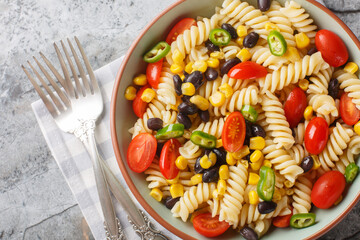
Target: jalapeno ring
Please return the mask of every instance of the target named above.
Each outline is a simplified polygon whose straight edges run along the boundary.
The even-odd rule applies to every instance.
[[[168,54],[171,49],[170,45],[167,43],[163,41],[162,41],[157,44],[149,51],[145,54],[143,58],[145,62],[152,63],[153,63],[157,62],[163,58]]]

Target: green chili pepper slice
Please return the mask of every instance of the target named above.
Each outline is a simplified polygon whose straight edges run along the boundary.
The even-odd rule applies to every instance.
[[[279,32],[275,30],[271,31],[267,39],[271,53],[276,56],[281,56],[285,54],[287,49],[287,44],[282,34]]]
[[[295,214],[291,217],[290,221],[290,225],[291,227],[299,229],[308,227],[314,225],[316,220],[316,215],[313,213],[298,213],[300,214]]]
[[[345,178],[347,183],[349,183],[353,182],[357,175],[359,170],[359,168],[355,163],[351,163],[346,167],[345,172]]]
[[[173,138],[177,138],[183,136],[184,132],[184,125],[182,124],[171,124],[159,130],[155,136],[156,139],[161,140],[165,140]]]
[[[191,135],[190,139],[194,144],[208,149],[212,149],[216,147],[216,144],[217,138],[214,136],[201,131],[194,131]]]
[[[272,200],[275,188],[275,174],[273,169],[269,167],[265,166],[262,166],[260,169],[259,173],[260,175],[260,179],[257,185],[257,192],[259,196],[259,197],[265,201],[270,201]]]
[[[258,117],[258,113],[252,106],[248,105],[244,105],[241,110],[241,112],[244,118],[249,121],[252,122],[256,122],[256,121]]]
[[[148,52],[145,54],[143,58],[145,62],[152,63],[158,62],[160,60],[168,54],[171,49],[170,45],[167,43],[163,41],[161,41],[156,45]]]
[[[209,38],[212,43],[217,46],[225,46],[229,44],[231,40],[231,36],[230,33],[223,29],[214,29],[210,31],[210,33]]]

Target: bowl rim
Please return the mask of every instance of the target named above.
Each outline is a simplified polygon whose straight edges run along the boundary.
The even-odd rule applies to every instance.
[[[195,238],[179,230],[163,219],[146,201],[139,192],[126,169],[125,162],[121,159],[120,150],[118,146],[118,141],[116,127],[115,114],[117,106],[116,104],[117,100],[121,77],[124,71],[130,56],[145,33],[164,15],[181,3],[187,0],[179,0],[172,4],[164,10],[149,23],[144,28],[131,45],[124,58],[117,74],[113,88],[110,109],[110,126],[112,143],[116,159],[122,174],[126,182],[132,193],[140,204],[158,223],[177,236],[183,239],[197,240]],[[318,231],[307,237],[304,239],[316,239],[326,233],[343,219],[357,203],[360,199],[360,190],[352,201],[338,217],[333,220],[328,224]],[[336,21],[347,33],[360,51],[360,42],[348,26],[329,9],[315,0],[305,0],[326,13]]]

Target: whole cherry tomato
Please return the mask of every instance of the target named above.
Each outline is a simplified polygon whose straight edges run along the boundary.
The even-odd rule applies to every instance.
[[[191,18],[183,18],[185,19],[180,20],[172,29],[169,33],[166,39],[166,42],[169,44],[176,40],[177,36],[181,34],[186,30],[192,28],[190,27],[195,26],[197,25],[195,19]]]
[[[311,200],[314,205],[319,208],[324,209],[330,208],[339,198],[343,192],[346,184],[344,175],[338,171],[330,171],[321,176],[315,183],[312,190],[311,195]]]
[[[212,213],[204,213],[198,215],[193,219],[193,223],[194,229],[202,235],[210,238],[211,237],[215,237],[220,235],[224,233],[230,226],[227,222],[223,221],[219,222],[219,216],[212,217]]]
[[[148,133],[142,133],[140,134],[139,134],[131,141],[127,151],[127,162],[130,169],[135,172],[140,173],[146,170],[151,164],[155,156],[157,147],[157,142],[154,136]]]
[[[340,99],[340,114],[343,121],[350,126],[355,124],[359,121],[360,117],[360,111],[352,101],[352,97],[351,99],[348,95],[348,93],[343,93]]]
[[[327,122],[323,118],[319,117],[314,117],[308,124],[305,131],[305,139],[304,137],[305,146],[308,152],[312,154],[316,155],[322,152],[324,149],[327,143],[329,131]]]
[[[144,86],[137,92],[135,99],[134,99],[132,104],[133,110],[136,116],[140,118],[142,118],[144,113],[145,113],[146,109],[148,105],[148,103],[142,100],[141,97],[144,91],[148,88],[150,88],[150,86],[148,84]]]
[[[227,75],[231,78],[244,80],[245,79],[253,79],[265,77],[268,73],[266,68],[254,62],[249,61],[245,61],[236,65],[232,68],[230,70]]]
[[[176,139],[170,139],[165,143],[161,152],[159,163],[160,170],[163,175],[166,179],[173,179],[178,175],[179,171],[179,170],[176,166],[175,162],[177,158],[180,154],[179,153],[179,148],[181,147],[181,143]]]
[[[236,111],[236,112],[231,113],[227,118],[224,125],[222,133],[222,137],[223,145],[226,150],[230,152],[235,152],[239,151],[242,147],[245,139],[246,129],[245,119],[241,113]]]
[[[318,31],[316,35],[315,40],[316,47],[321,53],[324,60],[332,66],[334,67],[338,67],[345,64],[347,61],[349,56],[348,51],[345,44],[339,36],[333,32],[325,29],[321,29],[323,30]]]
[[[157,62],[153,63],[149,63],[146,70],[146,74],[147,80],[151,87],[155,89],[159,88],[158,87],[160,77],[162,69],[163,61],[163,59],[162,59]]]
[[[303,117],[304,112],[307,106],[307,101],[305,92],[300,88],[298,87],[294,89],[293,89],[291,93],[289,95],[285,103],[284,107],[285,115],[290,126],[292,128],[296,127]]]

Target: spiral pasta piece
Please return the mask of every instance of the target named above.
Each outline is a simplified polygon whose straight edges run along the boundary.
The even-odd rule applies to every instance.
[[[190,214],[193,213],[199,206],[201,204],[208,201],[208,200],[212,198],[212,193],[216,188],[216,184],[214,183],[200,183],[196,186],[192,186],[187,192],[186,190],[184,194],[180,199],[173,207],[170,212],[172,212],[174,217],[180,217],[185,223]]]
[[[221,119],[215,119],[206,123],[201,123],[198,128],[193,131],[202,131],[206,133],[210,134],[214,136],[218,139],[220,139],[222,134],[223,127],[225,122],[225,119],[223,118],[219,118]]]
[[[156,91],[158,99],[163,102],[168,110],[169,110],[171,105],[176,105],[176,94],[173,81],[173,74],[170,70],[170,65],[164,61],[161,74],[159,80],[158,88]]]
[[[340,88],[347,92],[349,97],[351,97],[354,104],[356,104],[356,106],[360,111],[360,82],[359,78],[355,75],[347,72],[343,70],[339,70],[334,73],[334,78],[337,78],[340,83]]]
[[[305,150],[304,146],[300,144],[297,144],[293,146],[288,150],[288,152],[292,158],[293,159],[295,160],[298,165],[299,165],[305,156]]]
[[[277,70],[272,73],[267,74],[266,79],[260,79],[259,84],[262,89],[262,93],[264,93],[268,90],[274,92],[277,90],[282,90],[286,85],[298,83],[299,79],[303,79],[307,76],[318,73],[321,70],[328,68],[329,66],[323,59],[320,52],[318,52],[310,56],[306,55],[300,60],[290,64],[286,66],[284,66]]]
[[[202,149],[197,145],[196,145],[189,140],[183,146],[179,148],[179,152],[181,156],[188,160],[188,165],[193,172],[195,164],[197,158],[203,153]]]
[[[304,140],[305,132],[307,123],[299,123],[297,127],[294,128],[295,136],[295,143],[298,144],[303,144]]]
[[[292,205],[294,208],[294,214],[299,213],[307,213],[310,211],[311,207],[311,197],[312,183],[306,176],[302,176],[297,179],[297,180],[293,188],[294,190],[294,194],[292,195],[293,201]]]
[[[268,129],[270,136],[274,138],[274,143],[276,143],[276,148],[284,147],[286,149],[290,149],[295,142],[293,135],[292,137],[292,132],[286,119],[285,115],[284,110],[281,103],[275,95],[267,91],[262,97],[261,104],[263,109],[265,113],[266,118],[266,122],[269,123]]]
[[[273,70],[277,70],[285,64],[288,64],[289,62],[286,58],[273,55],[268,47],[259,46],[255,46],[249,50],[252,56],[251,60],[268,68]]]
[[[352,154],[356,155],[360,154],[360,136],[356,134],[354,134],[351,138],[349,144],[348,143],[348,148],[351,152]]]
[[[320,70],[317,74],[313,74],[309,79],[311,83],[309,84],[307,92],[309,94],[328,94],[328,85],[331,79],[334,69],[333,67],[329,67],[329,68],[322,70]]]
[[[309,105],[311,105],[316,113],[318,113],[322,115],[330,115],[330,113],[333,117],[337,117],[340,115],[339,114],[335,101],[330,95],[324,94],[310,94],[309,96],[308,94],[308,99]]]
[[[349,164],[354,162],[354,155],[349,148],[343,151],[345,152],[339,157],[339,161],[336,161],[335,163],[335,167],[332,169],[335,170],[339,171],[343,174],[345,174],[345,170],[346,168]]]
[[[149,176],[146,177],[146,181],[149,182],[148,187],[149,189],[158,188],[165,186],[168,186],[168,183],[165,178],[160,171],[160,170],[157,158],[155,161],[155,158],[149,167],[149,168],[145,170],[145,174]]]
[[[223,53],[224,51],[225,60],[228,60],[236,57],[237,53],[240,52],[241,48],[238,45],[238,44],[232,41],[230,41],[230,43],[222,48]]]
[[[191,49],[190,53],[188,57],[189,57],[189,61],[193,62],[198,61],[205,61],[209,59],[208,50],[204,45],[201,45],[196,47],[192,49]]]

